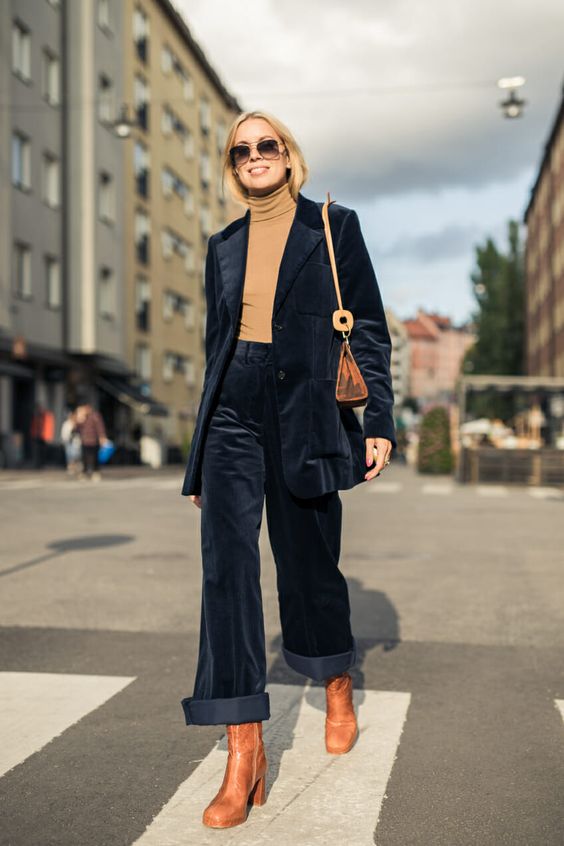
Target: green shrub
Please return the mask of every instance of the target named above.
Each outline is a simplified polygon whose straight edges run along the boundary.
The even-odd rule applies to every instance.
[[[454,463],[450,437],[450,423],[447,409],[442,406],[434,406],[423,416],[420,426],[420,433],[418,449],[417,468],[420,473],[452,473]]]

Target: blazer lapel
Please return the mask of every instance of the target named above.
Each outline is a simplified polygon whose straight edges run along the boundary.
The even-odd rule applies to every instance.
[[[277,281],[273,310],[273,316],[279,310],[299,272],[313,251],[324,237],[323,222],[320,209],[315,202],[298,193],[296,210],[281,259]],[[216,250],[225,299],[232,324],[236,326],[241,305],[246,266],[250,218],[250,209],[248,209],[237,229],[217,244]]]

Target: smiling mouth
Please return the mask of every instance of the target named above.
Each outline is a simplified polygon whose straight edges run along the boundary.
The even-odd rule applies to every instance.
[[[267,171],[269,167],[265,166],[257,166],[255,167],[250,169],[248,173],[252,174],[257,171]]]

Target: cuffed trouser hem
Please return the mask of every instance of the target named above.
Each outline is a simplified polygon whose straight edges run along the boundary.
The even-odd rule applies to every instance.
[[[270,711],[269,694],[265,692],[247,696],[228,698],[220,698],[205,700],[195,700],[192,696],[180,700],[184,711],[186,724],[208,725],[217,724],[238,724],[248,722],[257,722],[270,719]]]
[[[321,681],[331,676],[340,674],[351,668],[356,662],[357,655],[355,639],[353,637],[353,649],[347,652],[326,656],[315,656],[311,657],[299,655],[288,650],[282,645],[282,652],[288,665],[297,672],[317,681]]]

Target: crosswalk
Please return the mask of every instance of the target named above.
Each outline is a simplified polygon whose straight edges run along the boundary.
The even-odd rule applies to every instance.
[[[349,846],[370,846],[377,842],[384,801],[389,798],[390,780],[410,718],[413,694],[404,691],[355,689],[353,694],[360,732],[356,744],[347,755],[331,756],[324,749],[325,692],[323,686],[269,683],[271,718],[262,724],[268,763],[266,804],[250,809],[246,824],[219,832],[203,826],[200,815],[221,785],[227,757],[227,739],[225,734],[197,762],[197,767],[156,806],[153,818],[145,821],[143,833],[119,839],[134,846],[183,846],[187,843],[209,846],[219,841],[234,846],[264,846],[273,842],[287,843],[290,831],[292,846],[325,846],[326,842],[345,843]],[[49,744],[63,743],[65,732],[122,692],[138,677],[124,676],[0,671],[0,779]],[[564,742],[564,699],[552,700],[560,715]],[[430,768],[442,765],[439,758]]]
[[[125,688],[136,677],[120,677],[89,675],[74,675],[51,673],[0,672],[0,736],[2,740],[0,747],[0,777],[25,760],[76,722]]]

